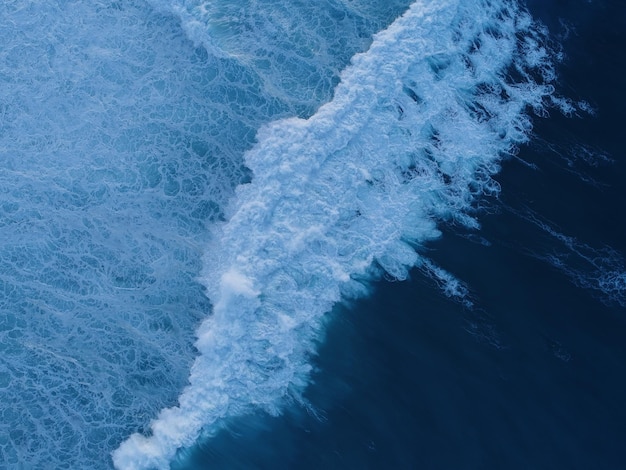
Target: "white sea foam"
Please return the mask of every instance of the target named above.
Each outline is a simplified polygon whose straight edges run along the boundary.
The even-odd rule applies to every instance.
[[[256,406],[275,415],[288,400],[299,400],[310,371],[309,359],[325,313],[343,297],[363,294],[367,281],[383,272],[401,280],[411,267],[424,263],[418,247],[438,236],[437,222],[444,220],[477,227],[470,209],[475,198],[499,191],[491,176],[498,171],[501,158],[527,139],[531,128],[528,111],[540,111],[552,94],[550,55],[530,17],[512,2],[472,0],[418,0],[386,30],[376,35],[368,52],[356,55],[342,74],[333,99],[307,120],[294,118],[278,121],[259,130],[255,147],[246,154],[246,162],[254,175],[252,182],[239,187],[227,213],[227,221],[217,229],[205,255],[202,281],[213,304],[213,314],[200,326],[196,345],[200,353],[190,373],[190,383],[179,398],[178,406],[163,410],[152,423],[150,435],[134,434],[112,454],[119,469],[167,468],[178,448],[192,445],[202,430],[218,426],[221,419],[244,414]],[[450,291],[462,296],[462,288],[451,283]]]
[[[197,45],[203,45],[211,55],[237,61],[252,71],[263,83],[263,94],[295,104],[298,116],[307,115],[330,97],[340,71],[355,53],[367,49],[375,32],[386,27],[411,4],[410,0],[360,1],[358,7],[353,1],[323,0],[314,1],[306,0],[275,1],[270,4],[253,0],[148,0],[157,10],[176,16],[188,37]]]

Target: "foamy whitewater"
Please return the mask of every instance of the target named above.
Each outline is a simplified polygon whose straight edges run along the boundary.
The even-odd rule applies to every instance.
[[[203,430],[219,424],[222,418],[241,415],[258,406],[275,415],[289,400],[298,400],[310,373],[309,356],[313,354],[325,313],[340,299],[365,294],[367,280],[384,272],[396,279],[404,279],[409,268],[420,264],[419,246],[438,236],[436,221],[452,219],[473,227],[477,223],[468,214],[476,197],[498,191],[491,177],[498,169],[500,159],[527,138],[531,126],[526,112],[541,109],[552,92],[549,58],[529,17],[508,2],[418,1],[386,30],[376,35],[368,51],[355,56],[342,75],[332,100],[307,119],[293,118],[277,121],[259,130],[255,146],[245,154],[245,164],[253,172],[252,183],[238,187],[226,214],[227,222],[217,228],[205,254],[202,280],[214,309],[197,331],[199,355],[191,369],[190,384],[179,397],[177,406],[163,410],[151,424],[149,436],[134,434],[112,454],[117,468],[166,468],[179,448],[192,445]]]
[[[480,197],[499,193],[493,177],[503,159],[530,137],[532,114],[543,115],[547,106],[571,112],[571,104],[553,96],[553,59],[544,30],[515,2],[499,0],[428,0],[384,2],[353,0],[317,2],[190,1],[69,2],[16,0],[0,5],[0,117],[0,237],[0,329],[1,455],[8,468],[168,468],[178,449],[192,446],[204,430],[208,436],[227,420],[260,409],[278,415],[287,404],[301,403],[326,315],[337,302],[367,294],[369,282],[381,276],[405,280],[409,269],[418,265],[451,296],[464,297],[463,285],[424,256],[423,245],[439,236],[438,224],[445,222],[477,228],[476,210]]]

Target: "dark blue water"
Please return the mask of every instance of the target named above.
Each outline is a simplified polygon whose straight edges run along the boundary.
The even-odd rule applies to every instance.
[[[626,465],[626,345],[625,274],[626,232],[626,163],[623,140],[623,114],[626,104],[623,78],[626,74],[626,8],[621,2],[533,1],[529,6],[559,40],[566,57],[558,68],[560,93],[590,102],[596,114],[564,117],[557,113],[535,121],[533,140],[505,163],[497,178],[503,188],[498,200],[486,200],[479,233],[448,227],[442,239],[428,245],[431,258],[466,283],[474,306],[467,306],[447,298],[418,270],[408,282],[379,282],[369,298],[335,310],[314,362],[317,369],[307,393],[311,409],[293,405],[279,418],[257,416],[230,422],[227,430],[193,450],[182,468],[269,469],[305,468],[508,469],[621,469]]]

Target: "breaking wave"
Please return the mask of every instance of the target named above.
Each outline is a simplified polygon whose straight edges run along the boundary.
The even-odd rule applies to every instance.
[[[403,280],[411,267],[421,266],[442,282],[452,295],[463,296],[462,285],[422,256],[420,247],[439,236],[437,225],[446,222],[478,227],[473,208],[477,198],[498,193],[498,184],[492,179],[503,159],[529,138],[532,112],[542,114],[547,106],[557,105],[567,112],[571,104],[553,97],[553,58],[545,41],[545,33],[516,2],[481,0],[417,1],[387,29],[375,35],[368,52],[356,54],[341,74],[332,99],[309,117],[281,119],[259,129],[256,143],[245,155],[245,164],[252,172],[252,182],[239,186],[205,249],[201,279],[214,309],[197,330],[196,348],[199,352],[177,406],[163,409],[145,434],[134,434],[113,453],[114,464],[120,469],[167,468],[179,448],[193,445],[202,432],[217,429],[224,418],[239,416],[259,408],[276,415],[287,402],[300,400],[311,370],[310,361],[326,313],[340,300],[367,294],[369,281],[383,274]],[[226,29],[216,29],[210,41],[197,28],[188,34],[218,55],[233,56],[250,63]],[[213,6],[199,2],[179,2],[178,13],[192,12],[191,3],[209,14]],[[359,2],[345,2],[356,10]],[[284,89],[297,94],[298,86]]]

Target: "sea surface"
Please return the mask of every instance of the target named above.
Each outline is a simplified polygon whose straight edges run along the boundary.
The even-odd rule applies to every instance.
[[[588,469],[622,469],[626,460],[626,171],[622,130],[626,105],[626,4],[612,0],[319,0],[140,0],[110,1],[6,0],[0,6],[0,468],[5,469]]]

